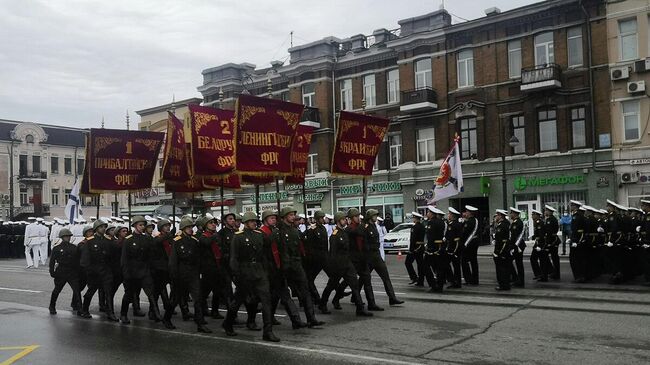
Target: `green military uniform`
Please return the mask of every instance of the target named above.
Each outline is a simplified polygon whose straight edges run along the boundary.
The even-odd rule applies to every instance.
[[[49,269],[50,275],[54,280],[55,287],[51,295],[51,299],[49,309],[51,314],[56,314],[56,302],[59,295],[66,283],[70,286],[73,292],[73,309],[77,311],[81,308],[81,298],[79,286],[79,253],[76,246],[69,242],[64,241],[52,248],[52,253],[50,258]],[[69,229],[63,228],[59,233],[59,238],[68,237],[73,236]]]
[[[97,234],[92,237],[88,238],[81,247],[81,253],[80,264],[85,270],[88,289],[84,295],[81,316],[85,318],[91,318],[89,311],[90,303],[94,295],[100,287],[107,293],[111,293],[112,289],[112,274],[109,264],[109,246],[110,242],[102,235]],[[117,320],[114,315],[113,303],[109,300],[108,301],[106,310],[107,318],[113,321]],[[101,220],[97,220],[94,224],[94,229],[104,224]]]
[[[315,303],[320,302],[320,296],[314,282],[321,271],[328,273],[327,261],[328,253],[328,235],[326,227],[320,223],[320,219],[325,216],[322,211],[318,211],[313,215],[316,220],[316,224],[309,227],[305,233],[305,246],[306,256],[303,261],[303,266],[308,279],[308,284],[310,292]]]
[[[363,230],[368,251],[367,257],[369,276],[374,271],[376,271],[383,283],[390,305],[402,304],[403,302],[396,297],[385,261],[381,258],[379,232],[373,218],[378,215],[378,211],[374,209],[369,209],[366,213],[366,222],[363,224],[364,228]],[[377,304],[374,301],[374,292],[372,295],[373,301],[368,301],[369,306]]]

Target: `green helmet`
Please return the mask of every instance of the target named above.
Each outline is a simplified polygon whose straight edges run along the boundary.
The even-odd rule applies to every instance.
[[[227,213],[223,215],[222,216],[221,220],[224,222],[225,222],[228,216],[234,216],[232,217],[236,219],[236,214],[231,212],[232,213]]]
[[[180,223],[179,228],[180,229],[182,230],[188,227],[193,227],[194,225],[194,223],[191,218],[183,218]]]
[[[236,213],[234,215],[235,220],[240,220],[240,221],[242,220],[242,216],[240,214]]]
[[[342,219],[346,217],[346,213],[341,211],[339,211],[334,214],[334,220],[338,225],[338,222]]]
[[[257,216],[255,213],[251,212],[247,212],[243,214],[242,221],[245,223],[252,220],[257,220]]]
[[[85,237],[87,232],[93,230],[93,227],[89,225],[87,225],[83,227],[82,231],[82,235]]]
[[[317,219],[323,218],[325,217],[325,213],[324,212],[319,210],[314,213],[314,218]]]
[[[97,219],[93,224],[92,229],[95,230],[99,227],[103,225],[109,226],[108,225],[108,224],[102,220],[101,219]]]
[[[64,228],[60,230],[58,237],[61,238],[68,236],[73,236],[72,232],[68,229],[66,228]]]
[[[162,219],[158,222],[157,227],[158,231],[162,231],[162,228],[166,225],[171,225],[171,221],[170,221],[166,219]]]
[[[360,214],[359,210],[355,208],[350,208],[347,213],[347,217],[350,218],[352,218],[356,216],[359,216]]]
[[[297,213],[297,209],[296,211],[292,206],[289,206],[282,208],[280,212],[280,217],[283,218],[287,215],[293,212],[293,213]]]
[[[198,219],[196,225],[200,228],[204,230],[208,223],[215,220],[214,218],[211,218],[207,216],[206,216],[199,218],[201,219],[201,223],[199,225]]]
[[[136,215],[131,218],[131,226],[133,226],[138,223],[144,223],[146,226],[147,222],[146,219],[142,216],[140,215]]]
[[[366,212],[366,219],[372,219],[373,216],[377,216],[379,214],[378,210],[374,209],[368,209]]]
[[[267,220],[265,219],[271,216],[276,216],[278,215],[276,211],[270,210],[264,210],[262,214],[262,221],[263,221]]]

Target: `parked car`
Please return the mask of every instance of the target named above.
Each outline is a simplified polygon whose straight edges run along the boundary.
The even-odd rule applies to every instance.
[[[407,251],[409,246],[410,240],[410,235],[411,227],[413,227],[414,223],[402,223],[393,228],[389,233],[384,236],[384,250],[386,253],[402,251]]]

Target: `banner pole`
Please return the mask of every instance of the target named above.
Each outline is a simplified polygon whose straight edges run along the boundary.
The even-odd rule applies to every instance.
[[[281,203],[280,202],[280,194],[279,181],[278,177],[275,178],[276,194],[277,210],[279,215]]]
[[[129,224],[131,224],[132,212],[131,213],[132,201],[131,193],[132,192],[128,191],[128,210],[129,220]]]
[[[118,199],[118,197],[117,193],[114,193],[114,202],[115,208],[114,215],[115,217],[119,217]]]
[[[175,193],[176,192],[172,191],[172,220],[171,225],[172,229],[175,229],[176,225],[175,220],[176,219],[175,210],[176,206],[175,202],[176,196],[175,198]]]
[[[221,218],[223,218],[224,214],[224,183],[222,179],[220,189],[221,207]],[[223,225],[223,222],[222,223]]]
[[[367,185],[366,178],[364,175],[362,182],[363,201],[362,208],[362,214],[365,214],[366,208],[367,189]]]
[[[194,197],[195,197],[194,193],[192,193],[191,198],[191,209],[190,214],[192,217],[193,220],[195,218],[193,217],[195,213],[194,212]]]
[[[256,194],[255,202],[255,206],[256,212],[259,218],[260,214],[259,197],[259,184],[255,184],[255,196]]]
[[[306,191],[305,182],[303,179],[302,188],[303,204],[303,208],[305,216],[306,218],[307,216],[307,208],[306,195]]]
[[[100,216],[100,206],[101,194],[97,194],[97,198],[96,213],[96,219],[99,220]]]

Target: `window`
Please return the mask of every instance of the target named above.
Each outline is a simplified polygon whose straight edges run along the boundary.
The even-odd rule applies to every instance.
[[[470,118],[460,119],[461,137],[461,159],[472,159],[476,158],[477,150],[477,127],[476,118]]]
[[[415,62],[415,88],[420,89],[429,87],[432,87],[431,58],[425,58],[427,59],[422,59]]]
[[[23,176],[27,175],[27,170],[28,172],[27,165],[27,157],[29,157],[25,154],[21,154],[19,157],[19,175]]]
[[[640,137],[640,104],[638,100],[628,101],[622,102],[622,106],[624,134],[624,141],[637,141]]]
[[[29,204],[28,199],[28,195],[27,188],[20,188],[20,202],[21,206],[25,206]]]
[[[41,157],[37,155],[33,155],[32,158],[32,171],[35,173],[39,173],[41,170]]]
[[[77,175],[82,175],[83,173],[85,160],[83,159],[77,159]]]
[[[387,72],[387,99],[389,103],[399,102],[400,98],[399,77],[399,69],[395,69]]]
[[[537,35],[534,40],[535,46],[535,59],[536,65],[546,65],[550,63],[554,63],[554,55],[553,32],[548,32]]]
[[[317,173],[318,173],[318,167],[317,154],[309,154],[308,157],[308,161],[307,166],[306,175],[313,175]]]
[[[29,144],[33,144],[34,142],[34,136],[30,134],[27,134],[25,138],[25,142]]]
[[[473,50],[465,50],[458,53],[458,63],[457,67],[458,73],[458,88],[466,87],[474,85],[473,64]]]
[[[50,172],[53,174],[58,174],[59,170],[59,161],[58,157],[54,156],[51,156],[50,159],[51,165]]]
[[[315,105],[315,84],[313,83],[307,83],[309,84],[304,84],[302,87],[302,101],[304,105],[310,107],[314,107]]]
[[[64,198],[66,206],[69,199],[70,199],[71,189],[65,189],[65,193]]]
[[[417,131],[417,145],[418,163],[431,162],[435,160],[435,128],[428,128],[426,129],[421,129]]]
[[[635,18],[630,19],[619,21],[619,36],[620,58],[621,61],[637,59],[637,52],[638,45],[637,38],[637,22]]]
[[[402,162],[402,143],[400,134],[389,135],[389,146],[390,164],[390,168],[397,168]]]
[[[363,78],[363,96],[367,107],[377,106],[376,98],[375,77],[374,73],[370,75],[365,75]]]
[[[571,109],[572,137],[572,148],[579,148],[586,147],[586,132],[585,111],[585,107],[580,107]]]
[[[521,40],[515,40],[508,42],[508,58],[509,78],[517,78],[521,77],[522,61],[521,44]]]
[[[341,110],[353,110],[352,87],[352,79],[347,79],[345,80],[341,80],[340,84],[341,92]]]
[[[513,152],[516,154],[521,154],[526,152],[525,143],[525,124],[524,115],[519,116],[514,116],[511,118],[513,134],[518,140],[519,144],[515,147]]]
[[[558,148],[557,141],[556,116],[556,112],[553,108],[548,110],[542,110],[538,111],[539,135],[540,151],[544,151],[555,150]]]
[[[67,175],[72,175],[72,158],[69,157],[65,157],[64,160],[64,173]]]
[[[51,204],[54,206],[58,206],[59,204],[59,189],[57,188],[53,188],[51,191]]]
[[[568,60],[568,66],[571,67],[582,66],[583,62],[582,30],[579,26],[568,30],[567,34]]]

